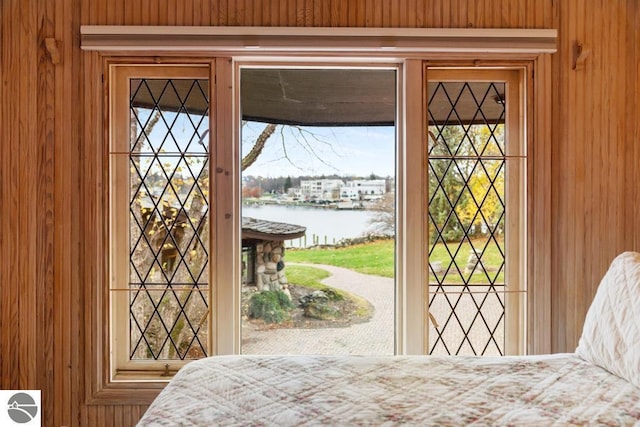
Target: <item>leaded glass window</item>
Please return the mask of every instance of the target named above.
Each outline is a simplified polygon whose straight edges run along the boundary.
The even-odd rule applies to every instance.
[[[168,76],[149,77],[129,76],[115,80],[118,112],[114,116],[121,131],[114,134],[111,149],[112,234],[113,238],[112,268],[116,273],[112,285],[113,325],[113,344],[118,355],[119,369],[127,370],[127,362],[180,361],[205,357],[210,353],[209,332],[210,315],[209,174],[209,83],[206,70],[168,67],[162,72]],[[126,109],[122,108],[126,98]]]
[[[521,248],[523,244],[524,219],[522,213],[523,175],[519,172],[525,159],[521,154],[522,145],[515,129],[507,129],[508,125],[517,127],[517,121],[507,119],[507,83],[503,81],[457,81],[436,79],[429,82],[428,195],[430,321],[429,354],[500,355],[517,351],[520,344],[511,342],[514,334],[506,332],[520,327],[523,296]],[[508,99],[517,107],[519,101],[516,97]],[[517,115],[518,109],[514,107],[508,113]],[[516,333],[516,340],[521,341],[521,333]]]

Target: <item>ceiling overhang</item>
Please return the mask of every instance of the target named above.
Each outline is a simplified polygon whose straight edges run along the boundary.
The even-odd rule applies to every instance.
[[[396,119],[396,71],[380,69],[322,69],[249,68],[241,70],[240,79],[241,102],[242,120],[303,126],[394,126]]]
[[[286,125],[322,127],[373,126],[394,126],[396,122],[396,71],[389,69],[369,69],[347,68],[337,69],[247,68],[240,71],[240,104],[243,120]],[[504,84],[485,82],[467,82],[466,96],[460,96],[462,82],[443,82],[438,94],[434,97],[435,85],[429,85],[428,99],[432,100],[429,107],[429,123],[441,125],[450,124],[492,124],[504,122]],[[204,96],[188,96],[189,92],[196,90],[191,79],[174,79],[167,90],[167,79],[145,79],[145,90],[137,90],[132,98],[132,106],[152,109],[157,107],[164,111],[178,111],[183,109],[192,114],[204,114],[207,108]],[[481,94],[473,98],[470,93]],[[201,87],[206,89],[206,84],[202,83]],[[448,98],[444,93],[451,94]]]

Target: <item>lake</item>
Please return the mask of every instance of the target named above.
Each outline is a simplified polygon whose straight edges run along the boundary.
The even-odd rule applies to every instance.
[[[332,244],[344,238],[352,238],[359,237],[368,232],[370,228],[369,220],[375,212],[364,210],[342,210],[296,206],[274,205],[267,204],[259,206],[242,206],[242,216],[278,222],[300,225],[307,227],[306,235],[306,246],[312,246],[314,234],[320,244]],[[302,238],[286,242],[288,247],[305,247],[305,240]]]

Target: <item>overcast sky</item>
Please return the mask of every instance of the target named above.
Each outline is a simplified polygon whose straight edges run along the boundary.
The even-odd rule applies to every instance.
[[[368,127],[305,127],[302,136],[295,128],[278,126],[275,133],[269,138],[261,155],[253,165],[243,172],[246,175],[269,177],[331,174],[361,176],[368,176],[373,173],[380,176],[393,176],[395,172],[395,127]],[[247,123],[242,130],[242,144],[243,156],[250,150],[265,125],[261,123]],[[285,158],[285,150],[290,161]]]

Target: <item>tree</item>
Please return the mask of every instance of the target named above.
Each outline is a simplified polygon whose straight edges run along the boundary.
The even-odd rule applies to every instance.
[[[242,197],[245,198],[259,198],[262,196],[263,192],[261,188],[257,187],[243,187],[242,192]]]
[[[131,283],[142,283],[141,290],[134,287],[130,304],[131,322],[131,342],[140,344],[130,350],[132,359],[167,359],[201,357],[206,349],[206,343],[201,343],[207,331],[208,310],[205,298],[198,289],[200,278],[207,276],[208,210],[206,200],[208,196],[209,168],[207,158],[187,155],[183,157],[158,155],[158,148],[152,148],[152,141],[163,141],[180,118],[179,114],[163,116],[160,112],[141,108],[132,108],[130,132],[132,141],[130,190],[131,200],[130,244],[132,248],[131,259]],[[198,143],[203,145],[208,132],[194,129],[194,135],[200,138]],[[165,289],[155,286],[164,283],[177,285],[175,289]],[[179,139],[172,134],[174,140]]]
[[[267,141],[272,136],[276,129],[277,125],[275,124],[267,124],[262,131],[256,140],[251,149],[242,159],[241,164],[241,170],[244,171],[254,163],[258,158],[263,151]]]
[[[282,157],[277,160],[285,160],[301,171],[305,170],[304,165],[297,165],[290,155],[290,150],[294,145],[303,149],[310,157],[320,162],[329,167],[334,168],[322,156],[319,151],[319,147],[325,147],[334,152],[333,144],[326,140],[319,135],[309,130],[303,126],[293,125],[280,125],[267,123],[258,136],[253,140],[245,141],[243,136],[243,152],[248,153],[242,157],[241,170],[244,171],[254,164],[261,154],[268,141],[276,135],[281,147]],[[246,128],[249,122],[243,120],[242,127]],[[249,149],[245,151],[244,146],[245,142],[247,142]]]
[[[381,198],[375,201],[371,209],[374,213],[369,220],[370,229],[372,233],[391,236],[395,235],[395,193],[391,192],[388,192]]]
[[[289,189],[293,187],[292,181],[290,176],[287,176],[286,180],[285,181],[283,189],[284,189],[284,193],[287,193]]]
[[[463,172],[451,157],[456,151],[457,146],[464,136],[460,126],[446,126],[441,129],[437,139],[430,130],[430,134],[433,145],[429,153],[430,157],[429,166],[429,215],[431,220],[429,224],[429,234],[432,245],[439,239],[446,241],[459,241],[464,234],[464,230],[453,208],[457,203],[465,205],[467,197],[463,191],[464,185]]]
[[[429,189],[430,240],[433,245],[439,239],[446,242],[459,241],[466,235],[471,236],[480,234],[489,227],[500,232],[499,222],[503,220],[503,208],[505,165],[498,141],[503,141],[504,125],[498,124],[491,130],[488,125],[470,125],[465,128],[459,125],[445,126],[439,129],[433,127],[430,134]],[[479,155],[496,157],[491,159],[478,159]],[[441,131],[437,138],[433,133],[437,130]]]

